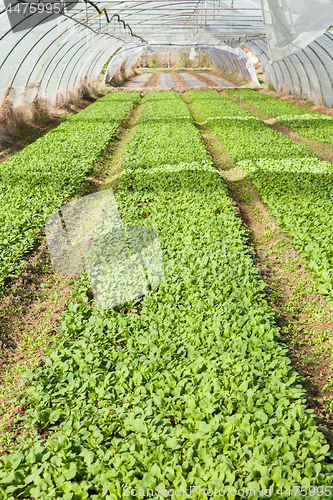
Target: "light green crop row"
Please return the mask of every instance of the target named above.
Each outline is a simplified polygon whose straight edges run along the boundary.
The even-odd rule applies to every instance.
[[[313,153],[309,152],[306,146],[298,145],[280,133],[271,129],[248,111],[241,109],[237,104],[213,91],[191,92],[187,94],[198,107],[226,147],[230,155],[241,169],[248,173],[280,224],[293,239],[306,258],[309,265],[321,283],[320,292],[327,294],[327,298],[333,305],[333,244],[332,240],[333,228],[333,204],[332,200],[333,190],[333,165],[322,161]]]
[[[286,355],[286,348],[278,342],[280,333],[274,322],[274,315],[263,295],[264,283],[259,280],[245,232],[219,175],[212,166],[185,104],[177,93],[157,92],[146,95],[146,106],[129,150],[116,197],[125,225],[150,225],[158,231],[165,263],[165,278],[158,289],[138,300],[111,311],[100,312],[90,304],[86,295],[89,285],[83,282],[63,318],[58,343],[52,349],[44,367],[27,375],[28,401],[19,403],[27,408],[26,426],[37,427],[32,444],[26,442],[16,454],[1,458],[4,464],[0,479],[4,498],[73,499],[115,500],[121,498],[144,498],[150,488],[154,491],[179,490],[169,498],[199,498],[199,493],[189,496],[189,486],[222,490],[215,498],[235,499],[232,488],[251,488],[257,493],[250,498],[260,498],[259,490],[271,487],[276,499],[278,489],[295,484],[307,487],[331,482],[330,467],[324,460],[329,448],[306,407],[304,393]],[[46,428],[49,435],[43,439],[39,434]]]
[[[22,258],[27,251],[31,250],[36,241],[36,237],[47,216],[67,201],[78,189],[84,181],[86,176],[108,145],[121,123],[128,114],[131,107],[141,98],[135,91],[126,93],[112,93],[99,100],[75,116],[68,119],[55,129],[21,151],[0,167],[0,286],[5,278],[16,276],[22,266]]]
[[[304,137],[321,141],[331,144],[333,144],[333,117],[314,112],[273,96],[263,94],[247,89],[243,89],[238,91],[228,90],[227,93],[241,98],[244,101],[271,116],[278,119],[281,124],[291,128],[296,132]]]

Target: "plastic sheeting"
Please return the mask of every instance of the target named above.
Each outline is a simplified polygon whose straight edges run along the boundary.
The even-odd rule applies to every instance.
[[[68,89],[79,85],[80,81],[98,78],[104,64],[117,49],[133,46],[134,54],[126,58],[128,68],[140,53],[142,42],[134,36],[142,36],[152,48],[156,45],[163,44],[174,45],[175,51],[201,50],[197,46],[214,46],[222,41],[230,41],[230,45],[237,44],[248,36],[255,36],[264,34],[259,0],[237,0],[237,8],[230,9],[230,0],[208,0],[204,2],[196,0],[167,2],[163,0],[152,0],[143,2],[135,0],[104,2],[96,0],[95,3],[101,11],[105,8],[111,18],[115,14],[132,28],[133,37],[115,16],[109,25],[104,14],[99,15],[94,7],[86,4],[81,0],[74,2],[70,10],[62,15],[43,14],[43,22],[33,14],[26,19],[14,21],[18,26],[11,26],[3,0],[0,1],[0,106],[10,90],[10,97],[16,106],[20,97],[31,103],[37,95],[55,103],[63,102],[70,94]],[[236,60],[231,56],[216,57],[219,65],[222,61],[229,66],[236,66],[231,62]],[[242,72],[244,64],[239,63],[239,68]],[[108,73],[106,81],[112,76]]]
[[[322,100],[328,105],[332,104],[332,54],[333,44],[330,35],[326,34],[292,56],[270,65],[260,0],[174,0],[170,2],[163,0],[138,1],[134,0],[105,2],[97,0],[95,2],[101,12],[105,8],[112,21],[107,23],[105,14],[99,15],[94,7],[79,0],[70,11],[61,15],[50,14],[44,17],[43,24],[24,20],[20,21],[20,30],[12,30],[3,0],[0,1],[0,107],[8,92],[16,105],[21,96],[30,103],[37,95],[56,103],[66,99],[70,94],[69,89],[99,76],[102,67],[112,54],[121,49],[112,62],[105,79],[109,81],[114,71],[125,61],[129,68],[147,48],[154,52],[183,52],[204,51],[211,57],[216,68],[239,73],[246,79],[252,78],[257,83],[253,65],[239,47],[245,45],[253,48],[263,65],[269,82],[277,89],[285,88],[292,92],[303,94],[313,99]],[[283,7],[288,1],[295,6],[311,3],[314,24],[327,15],[327,24],[331,21],[327,8],[317,15],[314,6],[333,4],[333,0],[273,0]],[[319,32],[314,30],[311,36],[315,36]],[[124,20],[127,28],[118,19]]]
[[[246,47],[252,51],[258,58],[263,67],[266,75],[267,83],[272,85],[276,91],[282,90],[289,93],[301,95],[310,100],[318,104],[324,104],[329,107],[333,105],[333,35],[327,31],[320,38],[313,42],[305,48],[292,56],[271,64],[269,60],[269,54],[267,42],[264,40],[257,40],[246,43]]]
[[[141,55],[147,50],[146,46],[140,46],[134,45],[123,47],[112,59],[107,68],[104,79],[103,84],[110,83],[116,71],[120,69],[123,64],[129,69],[136,63]]]
[[[333,0],[292,0],[261,0],[263,18],[267,35],[267,39],[271,63],[288,57],[303,49],[312,42],[321,36],[333,21]]]

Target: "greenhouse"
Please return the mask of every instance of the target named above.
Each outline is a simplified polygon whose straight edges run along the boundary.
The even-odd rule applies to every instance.
[[[0,0],[0,499],[72,500],[163,499],[310,499],[333,498],[333,0],[129,0],[105,2],[97,0]]]

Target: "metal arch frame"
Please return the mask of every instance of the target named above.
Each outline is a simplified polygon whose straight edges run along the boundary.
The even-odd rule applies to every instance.
[[[221,68],[217,68],[219,69],[226,68],[226,72],[227,71],[231,72],[234,71],[234,62],[231,57],[231,54],[226,51],[223,51],[223,49],[218,49],[215,47],[208,47],[208,51],[210,49],[214,51],[215,50],[221,52],[221,54],[213,52],[215,56],[220,64]],[[211,57],[212,57],[207,51],[206,53]],[[226,61],[226,63],[223,62]],[[215,62],[214,65],[215,67]]]
[[[104,59],[106,51],[105,49],[97,60],[97,58],[96,58],[92,67],[90,66],[88,70],[87,71],[88,75],[90,73],[92,77],[93,77],[100,74],[103,67],[105,63],[105,59]],[[100,69],[96,69],[96,72],[95,69],[97,67],[101,68]]]
[[[17,67],[12,71],[7,71],[7,83],[17,83],[23,89],[35,83],[40,92],[47,96],[52,81],[57,74],[58,81],[56,85],[58,90],[65,78],[68,86],[73,78],[75,82],[80,73],[77,69],[89,48],[84,49],[84,44],[77,40],[78,33],[73,46],[73,39],[64,41],[61,46],[57,46],[59,41],[65,38],[70,28],[65,29],[62,33],[56,34],[57,25],[55,13],[49,12],[37,25],[46,25],[46,32],[36,37],[32,36],[34,27],[31,28],[15,41],[12,48],[5,55],[3,64],[8,66],[8,61],[14,50],[17,50]],[[208,1],[207,8],[200,5],[197,0],[190,1],[185,4],[178,0],[161,2],[157,1],[149,3],[143,1],[117,2],[118,14],[108,15],[108,5],[104,4],[104,8],[99,8],[98,4],[88,0],[84,0],[86,5],[92,6],[100,16],[103,12],[109,25],[113,20],[117,20],[133,35],[132,27],[120,18],[123,11],[126,21],[137,18],[137,24],[145,31],[149,30],[156,25],[157,17],[165,37],[171,31],[176,32],[184,29],[184,19],[193,28],[190,16],[195,17],[195,27],[198,28],[201,22],[200,36],[208,36],[208,40],[221,33],[220,23],[215,22],[216,11],[211,9],[211,5],[215,9],[214,3]],[[117,33],[105,33],[95,30],[94,17],[89,13],[90,26],[86,26],[82,21],[84,17],[84,9],[80,9],[79,12],[72,11],[70,16],[64,13],[65,17],[82,26],[82,30],[88,28],[93,32],[94,42],[108,35],[113,41],[118,38]],[[237,63],[235,58],[228,54],[224,53],[223,58],[219,57],[220,63],[224,65],[228,62],[231,67],[231,71],[240,71],[243,75],[245,70],[243,63]],[[237,15],[230,16],[226,15],[225,29],[239,30],[243,23],[244,17]],[[63,53],[71,44],[70,53],[79,46],[79,52],[85,54],[65,61],[66,57]],[[26,18],[17,20],[15,27],[25,23],[33,15],[29,12]],[[25,61],[33,60],[26,78],[24,72]],[[21,48],[24,44],[25,40],[29,40],[29,50],[25,53]],[[207,33],[207,27],[213,23],[213,33]],[[257,31],[258,20],[256,16],[252,16],[256,24],[253,29]],[[47,39],[47,47],[41,49],[41,43]],[[19,3],[28,3],[23,0],[16,0],[14,6]],[[32,55],[38,46],[38,53],[35,59]],[[73,67],[67,78],[68,68],[72,63]],[[2,39],[12,30],[6,29]],[[102,51],[97,50],[98,58],[102,57]],[[45,21],[52,22],[51,28]],[[129,11],[128,7],[132,8],[134,15]],[[38,80],[34,81],[34,75],[38,76]],[[37,68],[42,63],[40,72]],[[49,69],[55,63],[55,68]],[[194,14],[199,13],[199,18]],[[199,5],[199,11],[195,10]],[[121,39],[121,44],[125,41]]]
[[[229,45],[236,46],[242,44],[251,46],[263,65],[268,80],[272,82],[276,90],[288,85],[289,92],[304,93],[310,97],[314,91],[317,99],[324,99],[326,106],[333,102],[333,59],[329,50],[333,43],[332,34],[327,33],[299,53],[269,66],[263,33],[263,23],[259,13],[259,0],[253,0],[250,8],[229,8],[225,0],[221,6],[214,0],[190,0],[186,2],[179,0],[124,0],[108,3],[97,0],[83,0],[78,9],[74,9],[63,15],[82,28],[76,29],[75,38],[64,39],[70,31],[69,27],[57,35],[55,31],[57,27],[55,13],[48,13],[46,19],[52,23],[52,27],[48,27],[44,17],[36,26],[46,25],[46,33],[33,33],[34,27],[27,30],[20,35],[9,36],[1,67],[5,68],[5,84],[1,89],[2,96],[7,84],[22,90],[29,85],[38,84],[46,97],[51,93],[51,87],[55,86],[57,94],[63,85],[67,88],[85,73],[91,74],[95,71],[107,50],[107,39],[111,39],[114,46],[120,46],[125,43],[129,34],[136,39],[139,47],[139,41],[146,42],[144,38],[148,34],[152,45],[155,39],[178,41],[183,39],[182,46],[191,46],[195,43],[212,47],[220,41],[229,40]],[[220,65],[247,76],[247,69],[244,61],[238,60],[235,56],[216,47],[221,52],[215,56]],[[119,33],[106,32],[97,26],[103,18],[103,26],[117,22],[125,32],[123,39],[118,37]],[[1,24],[5,31],[0,37],[4,41],[11,31],[4,18],[6,12],[2,9]],[[29,14],[26,18],[15,20],[15,26],[23,25],[33,14]],[[88,29],[92,36],[92,44],[98,44],[92,48],[84,35]],[[86,5],[89,7],[89,21],[88,26],[84,22]],[[24,0],[14,0],[15,4],[28,2]],[[48,44],[46,48],[40,46],[46,40]],[[98,12],[98,15],[91,14],[91,8]],[[39,48],[35,58],[32,54]],[[29,66],[28,71],[25,77],[25,69]],[[134,35],[137,29],[140,36]],[[110,9],[118,11],[111,14]],[[90,57],[85,59],[90,51]]]
[[[71,80],[75,67],[79,64],[86,53],[90,48],[88,45],[80,56],[76,61],[71,70],[69,76],[68,74],[67,82],[65,86],[66,90],[67,89],[74,85],[75,79],[76,81],[76,75],[73,79],[73,83],[71,85]],[[67,70],[69,64],[70,64],[71,60],[69,60],[64,68],[62,73],[61,78],[59,81],[58,90],[58,92],[61,86],[61,81],[64,77],[65,73]],[[95,52],[90,54],[92,59],[95,55]],[[82,46],[78,51],[78,52],[82,50],[83,48]],[[103,44],[107,41],[104,41]],[[99,48],[98,51],[100,51]],[[79,70],[78,73],[80,72]]]
[[[72,59],[68,59],[59,77],[57,88],[57,92],[56,93],[58,94],[63,85],[66,90],[66,99],[67,97],[67,92],[69,88],[74,85],[70,85],[70,79],[73,72],[73,70],[80,61],[81,59],[86,53],[90,48],[89,43],[85,42],[77,49],[75,53],[76,55],[83,51],[76,59],[72,69],[69,74],[67,78],[65,75],[67,70],[69,66],[72,61]],[[63,81],[66,77],[67,79],[67,84],[62,85]],[[72,46],[70,50],[74,49],[75,46]],[[66,55],[69,55],[69,52],[67,52]]]
[[[277,76],[275,70],[271,64],[269,63],[269,59],[267,49],[267,45],[262,41],[264,40],[255,40],[250,42],[249,43],[248,41],[247,46],[252,46],[254,45],[258,50],[257,54],[256,55],[262,65],[266,75],[266,77],[268,73],[269,77],[269,83],[273,85],[276,90],[278,87],[278,83]],[[264,61],[262,55],[263,55],[265,59]],[[267,66],[267,72],[265,68],[266,68]]]
[[[266,74],[270,76],[269,81],[274,87],[276,91],[280,90],[286,83],[289,88],[291,94],[295,86],[294,78],[297,77],[298,81],[298,86],[300,83],[297,71],[290,57],[276,63],[271,64],[269,61],[269,57],[267,43],[265,40],[256,40],[249,43],[257,47],[262,51],[258,54],[256,54],[258,58],[261,63]],[[290,65],[293,67],[294,71],[292,73],[288,67]],[[261,54],[264,54],[266,60],[262,61]],[[286,81],[286,73],[291,81]],[[282,81],[280,80],[279,75],[283,77]],[[279,71],[276,70],[279,68]]]
[[[82,73],[86,73],[88,79],[94,77],[95,75],[94,69],[99,62],[103,58],[104,62],[105,61],[104,57],[106,52],[105,48],[98,51],[100,52],[93,57],[88,67],[83,70]],[[103,65],[103,63],[101,63],[101,68],[99,69],[102,69]],[[97,72],[96,70],[96,73],[100,74],[101,71]]]
[[[296,53],[289,58],[293,63],[297,72],[297,76],[298,76],[300,82],[300,86],[299,89],[296,87],[293,89],[296,94],[301,95],[303,94],[303,88],[305,92],[305,90],[307,86],[307,83],[309,83],[308,76],[301,60],[297,55]]]
[[[106,59],[102,59],[105,61],[101,64],[101,70],[102,70],[106,60],[108,59],[106,55],[107,52],[109,55],[109,48],[104,48],[102,49],[101,49],[98,56],[94,56],[87,69],[84,64],[82,67],[75,76],[75,82],[79,79],[81,78],[82,74],[86,73],[87,77],[90,78],[90,73],[93,77],[94,75],[93,71],[91,68],[94,62],[96,67],[96,58],[98,58],[98,61],[103,58],[106,57]],[[111,50],[114,52],[114,46]],[[99,75],[101,71],[98,74]]]
[[[307,76],[307,81],[308,85],[306,90],[302,83],[302,93],[304,92],[307,97],[311,99],[311,93],[314,87],[314,81],[317,80],[317,87],[320,93],[317,97],[320,98],[322,95],[322,88],[319,76],[312,61],[306,52],[303,50],[296,54],[295,55],[300,62],[304,71]]]
[[[12,49],[7,53],[5,57],[2,61],[0,68],[4,66],[5,62],[6,62],[13,52],[14,50],[18,49],[19,45],[25,38],[29,36],[33,33],[34,27],[32,27],[27,31],[25,32],[16,45],[12,47]],[[6,32],[2,38],[4,38],[12,31],[10,30]],[[27,83],[26,81],[22,87],[26,87]],[[36,27],[43,23],[42,22],[42,21],[36,25]],[[16,26],[20,24],[24,21],[20,21]],[[46,33],[48,34],[53,28]],[[13,81],[13,78],[10,80]],[[29,53],[28,51],[26,55]],[[10,87],[10,82],[9,85]]]
[[[287,85],[289,89],[290,94],[292,94],[295,83],[295,79],[298,78],[298,80],[299,80],[295,66],[292,60],[288,59],[284,59],[284,60],[279,61],[279,67],[282,68],[281,70],[283,74],[284,80],[284,84],[282,85]],[[300,85],[300,81],[299,81],[298,81],[298,85]]]
[[[304,49],[302,50],[302,54],[304,54],[309,60],[316,74],[319,83],[319,87],[321,91],[321,97],[324,103],[326,103],[325,95],[327,95],[325,90],[326,84],[321,77],[320,78],[317,70],[316,66],[309,56],[307,52],[312,52],[315,57],[320,61],[319,65],[326,74],[328,83],[330,81],[330,93],[332,96],[332,82],[329,74],[326,70],[326,67],[321,57],[318,52],[323,50],[316,40]],[[313,48],[316,47],[317,51]]]
[[[247,44],[250,48],[254,47],[254,51],[262,65],[267,76],[269,76],[270,83],[273,83],[271,79],[273,72],[275,80],[279,75],[283,76],[284,83],[290,88],[290,94],[294,92],[301,95],[304,92],[308,98],[312,99],[315,91],[313,76],[315,75],[317,88],[316,95],[317,100],[324,99],[327,106],[333,103],[333,86],[332,82],[333,72],[333,60],[328,51],[328,47],[322,47],[321,43],[329,45],[329,41],[333,45],[333,35],[327,32],[323,36],[323,41],[321,38],[313,42],[306,48],[290,57],[269,65],[268,50],[266,42],[258,40],[252,41]],[[327,78],[326,82],[328,86],[324,89],[322,79],[318,73],[312,57],[318,60],[320,68],[326,72]],[[320,52],[324,53],[327,57],[327,61],[331,60],[331,76],[329,72],[327,64],[325,64]],[[275,90],[279,90],[278,83],[274,85]],[[287,70],[283,69],[284,65]],[[308,52],[313,55],[311,57]],[[265,56],[263,60],[262,54]],[[296,84],[295,78],[298,80]],[[255,48],[259,49],[256,52]]]
[[[53,76],[59,68],[61,62],[69,53],[73,48],[75,51],[75,47],[82,42],[81,47],[80,45],[79,51],[83,46],[87,45],[86,37],[82,37],[84,38],[79,39],[74,43],[71,44],[69,50],[66,51],[66,45],[70,42],[69,38],[56,53],[49,62],[49,63],[46,69],[48,70],[52,61],[53,61],[55,57],[59,57],[59,59],[54,67],[45,81],[44,86],[44,93],[47,94],[47,90],[49,86]],[[63,72],[67,65],[71,60],[70,58],[66,63],[64,68],[61,72],[58,78],[57,75],[56,93],[59,92],[60,84],[62,78]],[[57,93],[55,97],[55,103],[57,100]],[[65,51],[61,56],[61,53],[63,50]],[[45,75],[46,71],[45,70],[44,76]],[[44,81],[45,76],[43,78]],[[67,94],[67,89],[66,92]]]
[[[260,46],[258,42],[260,41],[258,40],[249,40],[243,43],[244,47],[248,48],[258,59],[262,66],[265,67],[268,60],[266,53],[263,50]],[[265,70],[266,78],[267,78],[269,72],[268,71],[266,72]]]
[[[44,37],[48,36],[53,30],[56,27],[52,27],[50,31],[45,32],[42,37],[35,41],[29,51],[27,52],[26,53],[21,61],[21,64],[17,68],[12,79],[11,85],[13,85],[15,79],[17,75],[21,68],[22,64],[36,46],[42,41]],[[30,76],[32,72],[30,72],[29,76],[25,84],[25,85],[29,85],[29,82]],[[49,44],[47,48],[51,47],[54,43],[56,39],[53,39],[53,43]],[[65,32],[60,35],[62,36]],[[46,50],[42,53],[44,54]],[[30,30],[29,35],[31,32]],[[39,58],[38,57],[37,62]]]
[[[44,69],[43,74],[41,77],[40,82],[41,86],[43,82],[43,88],[42,92],[46,94],[47,94],[47,89],[49,85],[50,80],[59,63],[63,58],[66,53],[65,51],[65,54],[61,56],[61,53],[63,49],[65,49],[70,40],[70,38],[69,37],[53,55],[48,62]],[[53,63],[55,58],[58,58],[56,57],[60,57],[59,61],[56,64],[53,69],[50,73],[46,79],[46,75],[48,72],[50,67]],[[83,39],[80,39],[75,42],[75,45],[81,41]],[[82,38],[85,39],[85,36]]]
[[[56,57],[59,56],[59,52],[69,43],[70,39],[69,37],[68,40],[65,40],[65,43],[60,47],[58,51],[53,54],[52,58],[50,58],[50,59],[45,67],[39,82],[40,84],[45,78],[45,76],[48,71],[50,66],[53,62]],[[63,58],[65,54],[64,55],[60,57],[60,59],[54,69],[50,74],[45,82],[44,88],[43,91],[44,94],[47,94],[47,90],[46,90],[48,87],[53,74],[56,69],[56,67]],[[60,38],[64,36],[68,30],[69,29],[67,29],[56,38],[55,40]],[[39,59],[40,60],[46,52],[46,49],[41,55]],[[83,37],[84,44],[88,42],[85,41],[86,36],[85,34]],[[80,39],[76,41],[75,45],[80,42],[82,39],[81,37]],[[57,29],[57,25],[56,25],[51,29]],[[105,37],[103,35],[95,35],[96,37],[101,36]],[[52,42],[48,47],[52,46],[54,42]],[[119,39],[115,38],[112,38],[114,41]],[[29,78],[31,74],[32,73],[30,73]],[[82,29],[81,34],[83,31]]]
[[[8,81],[8,87],[12,85],[17,77],[24,62],[38,44],[45,36],[49,36],[59,25],[54,23],[39,39],[30,41],[31,45],[29,49],[18,63],[16,68]],[[5,56],[0,66],[4,66],[15,50],[19,50],[19,45],[23,42],[25,38],[29,38],[33,34],[35,27],[46,24],[45,18],[25,32],[23,32],[21,37],[13,47],[8,52]],[[63,37],[68,29],[52,40],[44,51],[40,54],[35,62],[33,67],[29,74],[28,79],[23,82],[21,86],[24,90],[30,83],[31,86],[30,79],[38,63],[52,46],[54,46],[56,41],[57,40]],[[27,16],[15,24],[16,27],[28,20],[31,16]],[[12,28],[3,33],[2,40],[12,32]],[[54,13],[50,13],[46,18],[51,22],[55,16]],[[75,17],[69,16],[65,16],[66,18],[71,19],[74,23],[79,21]],[[108,33],[107,35],[113,40],[118,39],[122,41],[123,40]],[[96,33],[97,36],[104,36],[107,34]],[[36,86],[40,85],[40,81],[36,82]],[[57,53],[55,53],[51,60],[53,60]],[[85,29],[87,27],[83,25]],[[45,75],[44,71],[43,75]]]
[[[330,64],[324,66],[325,70],[328,74],[331,87],[330,95],[324,97],[325,102],[326,106],[331,106],[333,103],[333,59],[328,50],[330,49],[329,45],[333,43],[333,38],[330,32],[325,32],[323,36],[316,40],[316,42],[321,48],[326,58],[330,61]]]

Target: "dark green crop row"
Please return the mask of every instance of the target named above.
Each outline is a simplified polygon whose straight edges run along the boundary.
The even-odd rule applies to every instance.
[[[316,155],[308,151],[306,146],[298,145],[280,133],[271,129],[248,111],[241,109],[239,105],[213,91],[191,92],[187,94],[198,107],[226,147],[230,155],[241,169],[248,173],[280,224],[293,239],[306,258],[309,266],[316,274],[321,283],[320,292],[328,295],[328,299],[333,305],[333,204],[332,200],[333,190],[333,167],[330,163],[321,161]]]
[[[210,161],[185,104],[176,92],[157,92],[146,95],[146,105],[128,154],[116,197],[125,225],[150,225],[158,231],[165,262],[165,278],[158,289],[116,310],[102,312],[89,303],[86,293],[89,286],[83,281],[62,321],[58,339],[42,369],[27,375],[28,400],[20,403],[27,409],[26,426],[34,430],[33,444],[27,443],[15,454],[3,458],[3,468],[0,477],[3,498],[10,500],[22,498],[115,500],[121,498],[142,498],[147,489],[179,489],[171,498],[200,498],[187,490],[191,486],[226,490],[215,498],[236,498],[229,489],[247,487],[257,491],[271,486],[276,498],[278,488],[296,484],[306,486],[331,483],[330,466],[325,463],[328,447],[305,406],[304,392],[279,340],[279,331],[274,322],[274,315],[263,295],[264,283],[259,280],[245,231],[220,178]],[[39,437],[47,429],[48,436]]]
[[[239,91],[228,90],[227,94],[239,97],[244,101],[271,116],[278,119],[281,124],[291,128],[296,132],[304,137],[321,141],[328,143],[333,144],[333,117],[314,112],[273,96],[263,94],[247,89],[243,89]]]
[[[132,106],[141,98],[135,91],[126,93],[112,93],[99,100],[75,116],[68,119],[55,129],[21,151],[0,167],[0,286],[5,278],[17,275],[21,268],[23,255],[33,247],[39,230],[45,222],[46,217],[73,195],[82,184],[87,174],[104,151]]]

